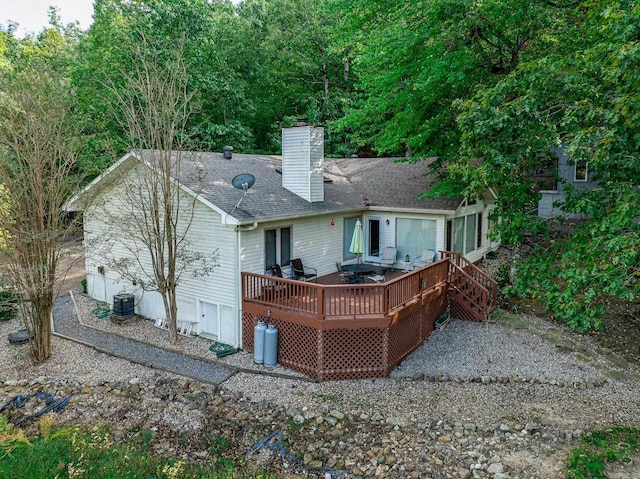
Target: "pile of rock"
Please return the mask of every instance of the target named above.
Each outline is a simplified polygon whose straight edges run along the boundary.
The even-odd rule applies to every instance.
[[[67,421],[86,421],[90,410],[93,422],[119,419],[122,424],[137,424],[156,430],[165,426],[177,432],[188,430],[195,434],[211,431],[234,439],[235,455],[247,454],[248,463],[269,461],[270,466],[282,467],[287,477],[327,477],[496,478],[545,478],[559,476],[565,454],[581,434],[580,430],[552,430],[539,423],[503,423],[486,426],[467,422],[454,422],[387,416],[361,408],[345,410],[328,406],[289,408],[263,401],[257,402],[217,387],[186,380],[177,380],[158,375],[152,380],[130,379],[126,381],[89,383],[43,377],[33,379],[0,383],[0,397],[5,398],[18,393],[32,393],[37,390],[72,396],[69,410],[60,414],[60,419]],[[167,452],[187,460],[205,461],[213,458],[208,449],[179,452],[166,441]],[[256,449],[255,444],[275,431],[281,431],[279,450],[264,446]],[[282,452],[283,443],[288,449]]]

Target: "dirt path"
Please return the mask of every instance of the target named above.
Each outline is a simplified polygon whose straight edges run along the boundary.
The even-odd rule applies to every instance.
[[[57,274],[57,296],[61,296],[66,294],[71,290],[79,290],[82,286],[81,282],[85,275],[84,246],[82,240],[72,240],[74,241],[65,242],[62,248]]]

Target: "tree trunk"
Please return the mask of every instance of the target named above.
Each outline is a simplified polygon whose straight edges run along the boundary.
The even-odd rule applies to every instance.
[[[177,304],[175,287],[169,288],[162,294],[165,311],[169,333],[169,339],[172,344],[177,344],[179,339],[178,335],[177,320]]]

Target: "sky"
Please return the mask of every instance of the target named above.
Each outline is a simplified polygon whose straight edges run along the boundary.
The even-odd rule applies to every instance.
[[[44,27],[48,25],[48,9],[51,4],[59,8],[62,22],[64,24],[78,20],[82,30],[88,29],[92,22],[93,6],[93,0],[0,0],[0,23],[6,26],[8,20],[16,21],[20,25],[17,31],[17,38],[23,38],[27,32],[38,32]],[[238,0],[233,0],[233,3],[238,3]]]
[[[16,21],[19,25],[17,32],[17,37],[22,38],[28,32],[39,32],[44,26],[48,25],[48,9],[51,4],[59,8],[62,22],[64,24],[78,20],[82,29],[87,29],[90,25],[92,21],[93,5],[93,0],[0,0],[0,23],[6,26],[8,20]]]

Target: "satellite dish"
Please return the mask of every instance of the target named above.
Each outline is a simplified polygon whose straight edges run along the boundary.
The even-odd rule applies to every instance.
[[[234,177],[231,182],[233,187],[240,190],[244,190],[244,193],[240,199],[233,208],[228,214],[227,216],[237,209],[247,195],[250,188],[254,185],[255,181],[254,175],[247,173],[243,173]],[[225,218],[225,226],[226,224],[226,216]]]
[[[243,173],[234,177],[231,182],[234,188],[242,190],[247,190],[251,188],[255,183],[255,179],[254,175],[247,173]]]

